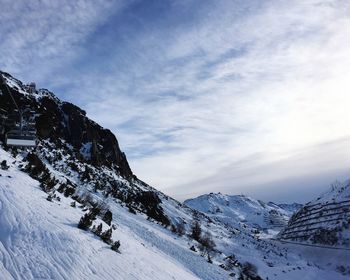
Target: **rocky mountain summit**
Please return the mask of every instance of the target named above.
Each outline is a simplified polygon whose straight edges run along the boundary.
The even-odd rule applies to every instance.
[[[125,155],[120,149],[117,139],[111,131],[102,127],[87,117],[86,112],[73,104],[61,101],[51,92],[46,89],[33,89],[6,73],[1,72],[7,83],[11,91],[16,102],[21,109],[25,108],[34,111],[36,115],[35,122],[37,137],[41,140],[48,140],[59,148],[62,146],[62,142],[70,146],[71,151],[77,159],[97,167],[102,166],[107,166],[115,169],[123,178],[131,178],[133,175]],[[0,89],[3,94],[0,95],[0,108],[6,111],[9,115],[14,113],[16,109],[15,105],[10,96],[6,92],[5,86],[1,85]]]

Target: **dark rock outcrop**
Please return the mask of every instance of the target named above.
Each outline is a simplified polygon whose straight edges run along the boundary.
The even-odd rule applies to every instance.
[[[10,76],[8,73],[1,72],[6,79],[13,81],[14,86],[8,87],[21,110],[26,108],[36,112],[35,123],[37,133],[37,137],[41,140],[49,139],[53,143],[59,145],[61,139],[72,146],[72,150],[76,157],[95,166],[105,166],[116,169],[125,179],[131,179],[133,175],[125,155],[120,149],[118,142],[114,134],[109,130],[102,127],[87,117],[85,111],[70,103],[61,101],[52,93],[44,89],[31,93],[26,85]],[[8,115],[15,114],[16,106],[7,92],[5,85],[0,85],[1,94],[0,95],[0,108],[6,111]]]

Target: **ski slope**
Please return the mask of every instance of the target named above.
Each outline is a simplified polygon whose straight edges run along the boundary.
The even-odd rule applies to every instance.
[[[114,233],[113,239],[121,241],[121,255],[115,252],[98,238],[92,234],[77,228],[77,224],[83,213],[81,209],[70,207],[71,199],[61,196],[61,201],[50,202],[46,200],[46,194],[39,188],[39,183],[17,169],[12,163],[8,171],[0,170],[0,274],[2,280],[19,279],[180,279],[224,279],[228,276],[218,272],[219,268],[208,269],[206,260],[193,254],[189,250],[169,241],[169,235],[158,235],[161,229],[152,232],[150,222],[128,219],[124,209],[120,207],[116,210],[122,214],[116,223],[117,229]],[[0,159],[9,162],[15,162],[14,158],[10,157],[0,148]],[[194,266],[198,267],[196,276],[187,266]],[[186,258],[192,260],[186,263]]]

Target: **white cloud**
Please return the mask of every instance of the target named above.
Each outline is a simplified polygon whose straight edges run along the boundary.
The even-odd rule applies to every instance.
[[[140,132],[148,135],[163,134],[167,128],[179,126],[190,127],[179,131],[166,146],[176,145],[182,149],[139,158],[132,161],[132,165],[141,178],[159,187],[177,189],[173,194],[191,193],[190,183],[200,178],[221,178],[220,170],[256,153],[260,154],[259,161],[250,164],[265,164],[278,160],[282,157],[290,157],[290,163],[295,164],[295,154],[300,149],[314,146],[350,135],[348,108],[350,84],[348,80],[349,74],[350,20],[345,10],[349,10],[349,5],[341,1],[336,6],[320,5],[318,1],[286,2],[274,2],[266,7],[254,11],[238,21],[230,14],[200,23],[191,29],[185,28],[177,33],[165,57],[170,59],[185,59],[184,64],[175,64],[165,73],[161,71],[153,73],[155,78],[147,81],[147,85],[138,89],[141,91],[158,93],[164,90],[174,91],[192,97],[187,100],[161,99],[151,104],[143,104],[141,112],[133,112],[145,129]],[[227,184],[232,184],[231,192],[241,191],[240,185],[246,185],[234,174],[226,176]],[[219,59],[230,47],[244,50],[231,58]],[[138,142],[128,150],[141,149],[154,144],[154,139],[150,137],[150,142]],[[272,179],[268,173],[257,176],[261,185]],[[338,169],[344,169],[347,163],[343,158],[339,158]],[[321,172],[315,164],[310,167],[315,175]],[[213,179],[210,184],[213,191],[220,189]],[[209,72],[204,80],[198,78],[204,71]],[[250,183],[259,184],[252,173]],[[207,67],[207,62],[218,61],[213,67]],[[295,175],[301,170],[291,167]],[[310,162],[315,154],[303,160]],[[137,138],[139,134],[131,135]]]
[[[270,182],[296,176],[302,170],[296,166],[301,159],[315,178],[322,171],[317,166],[329,156],[332,160],[332,170],[344,170],[348,163],[340,153],[319,144],[346,139],[350,134],[348,107],[350,83],[350,4],[345,1],[219,1],[198,5],[192,19],[179,18],[177,23],[146,28],[137,34],[125,34],[116,50],[101,43],[100,49],[110,53],[111,65],[102,72],[92,70],[66,77],[62,73],[53,78],[51,73],[57,73],[57,69],[71,71],[75,67],[69,62],[88,51],[84,41],[117,8],[110,9],[110,1],[65,3],[56,7],[47,1],[45,9],[28,8],[26,2],[14,8],[9,0],[1,11],[0,34],[7,34],[0,44],[5,51],[0,53],[0,60],[8,71],[21,74],[35,71],[33,79],[39,76],[53,86],[71,79],[69,93],[74,101],[83,104],[89,116],[115,131],[122,147],[126,151],[136,175],[153,185],[180,197],[203,191],[241,192],[248,185],[265,185]],[[272,166],[280,161],[287,167],[279,169],[280,176],[274,176]],[[191,3],[174,3],[174,8],[189,9]],[[303,149],[313,151],[300,158],[296,157]],[[27,15],[15,21],[25,9]],[[314,160],[322,153],[322,160]],[[248,164],[245,168],[236,167]]]
[[[76,1],[52,1],[48,0],[42,1],[21,1],[1,0],[0,4],[1,8],[0,13],[0,32],[1,36],[0,45],[1,52],[0,53],[1,69],[10,72],[14,75],[18,75],[21,78],[30,76],[41,81],[50,79],[56,69],[70,63],[84,51],[82,47],[84,41],[96,28],[107,20],[110,14],[123,7],[122,2],[118,1],[105,1],[101,0],[93,1],[82,0]]]

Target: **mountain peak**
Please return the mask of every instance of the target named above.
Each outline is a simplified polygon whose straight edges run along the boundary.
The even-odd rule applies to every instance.
[[[50,139],[54,144],[60,146],[62,141],[73,147],[71,151],[77,157],[84,161],[89,162],[97,166],[105,166],[115,168],[124,178],[132,178],[133,174],[125,155],[120,149],[118,142],[114,134],[109,130],[102,127],[87,117],[86,112],[77,106],[71,103],[62,101],[47,89],[41,89],[33,91],[30,86],[24,84],[7,73],[1,72],[5,76],[5,81],[20,109],[28,108],[36,113],[35,124],[37,136],[40,140],[46,140]],[[0,109],[6,111],[9,115],[15,113],[16,107],[11,98],[8,94],[4,94],[6,91],[3,84],[0,89],[3,93],[0,97]]]

